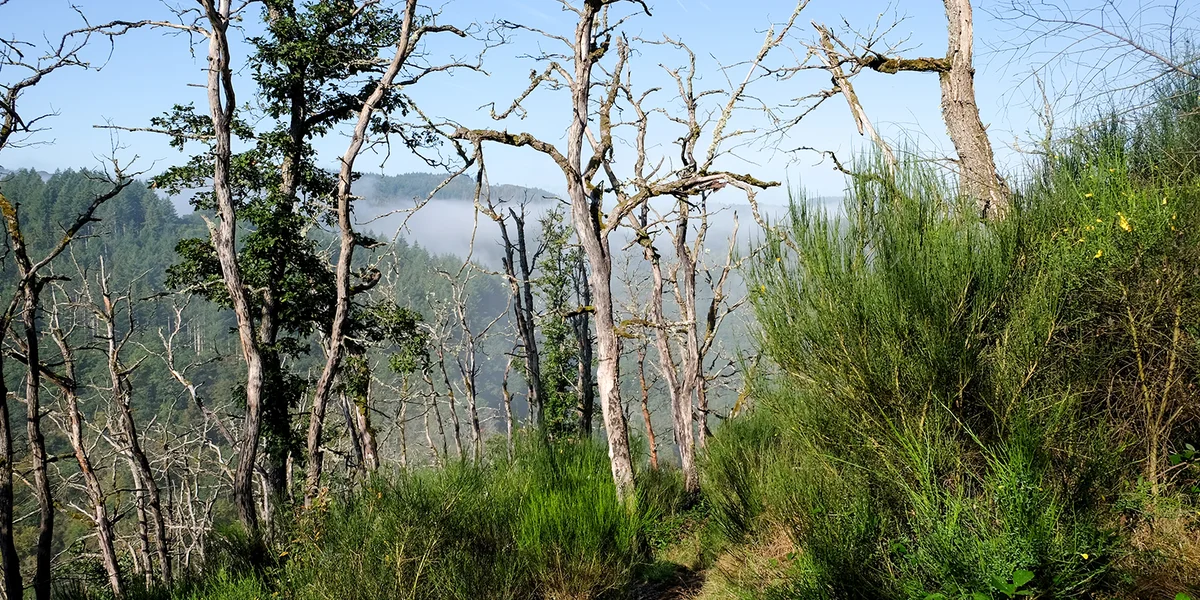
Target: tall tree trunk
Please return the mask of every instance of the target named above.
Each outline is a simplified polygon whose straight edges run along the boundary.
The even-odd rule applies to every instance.
[[[165,516],[162,509],[161,494],[148,459],[141,446],[131,403],[131,385],[129,381],[129,370],[124,367],[120,359],[121,348],[133,331],[132,306],[128,306],[129,330],[123,334],[118,332],[116,325],[116,306],[108,288],[102,260],[101,265],[101,278],[102,306],[97,307],[105,326],[106,349],[113,401],[120,413],[120,423],[132,464],[140,474],[141,481],[139,493],[143,493],[153,529],[155,548],[163,581],[169,584],[173,577],[168,535]]]
[[[264,372],[262,354],[256,339],[249,299],[237,260],[236,236],[237,222],[230,178],[232,150],[231,139],[232,120],[237,107],[232,81],[229,41],[227,35],[230,22],[230,0],[200,0],[210,24],[207,89],[213,132],[213,155],[214,165],[212,185],[219,221],[210,233],[225,285],[236,317],[240,347],[246,367],[246,407],[240,451],[233,484],[233,496],[239,519],[249,531],[258,529],[258,516],[254,497],[253,482],[261,425]]]
[[[510,208],[509,213],[516,228],[517,236],[516,244],[511,240],[505,220],[499,213],[493,213],[500,227],[505,254],[503,263],[513,299],[513,309],[524,358],[527,393],[530,421],[541,424],[541,406],[544,396],[540,371],[540,358],[536,332],[530,268],[526,243],[524,205],[519,213]]]
[[[74,354],[60,330],[56,325],[53,329],[53,338],[60,350],[64,376],[60,384],[67,405],[68,435],[85,485],[85,489],[92,509],[91,517],[96,531],[102,562],[113,596],[119,598],[123,595],[123,586],[114,541],[114,534],[103,489],[92,465],[83,436],[83,418],[79,409],[77,381]]]
[[[688,243],[690,206],[688,202],[679,201],[677,211],[676,229],[674,236],[677,264],[676,276],[684,329],[684,338],[681,361],[681,376],[679,382],[679,425],[685,426],[683,432],[677,432],[676,437],[686,449],[687,458],[682,461],[684,465],[685,487],[688,491],[694,493],[699,491],[699,474],[696,462],[694,425],[696,414],[693,398],[704,377],[702,356],[700,346],[696,305],[697,301],[696,275],[697,267],[697,258],[691,254]],[[705,234],[706,216],[701,219],[700,240]],[[700,205],[702,211],[706,209],[706,200],[702,199]]]
[[[939,74],[942,93],[942,110],[948,133],[959,155],[960,183],[964,192],[975,199],[983,216],[991,218],[1003,218],[1009,210],[1010,191],[998,173],[986,129],[981,120],[974,87],[973,46],[973,18],[970,0],[944,0],[948,24],[948,69]]]
[[[598,0],[587,0],[582,7],[575,34],[574,83],[571,87],[572,99],[572,120],[568,131],[566,164],[570,167],[567,188],[572,207],[572,218],[578,239],[587,257],[590,268],[590,285],[595,301],[596,340],[598,352],[597,387],[608,440],[611,470],[618,498],[623,502],[632,502],[634,489],[633,469],[625,417],[619,394],[619,364],[621,346],[613,314],[611,258],[607,230],[600,224],[603,188],[592,187],[582,176],[584,172],[582,154],[585,134],[589,118],[592,71],[599,54],[593,36],[598,13],[604,4]]]
[[[41,427],[42,411],[40,404],[40,395],[38,306],[40,293],[44,284],[43,280],[35,279],[27,290],[22,311],[27,361],[25,398],[27,410],[27,433],[33,465],[33,490],[39,506],[39,522],[35,556],[35,570],[33,587],[37,600],[51,600],[53,533],[55,512],[48,474],[48,457]]]
[[[579,347],[577,382],[576,386],[579,396],[580,417],[579,430],[582,437],[591,438],[595,407],[595,389],[592,365],[594,359],[589,310],[580,310],[573,318],[572,324]],[[586,265],[583,257],[579,255],[574,277],[576,284],[576,296],[581,308],[591,306],[592,298]]]
[[[321,438],[325,410],[333,379],[340,365],[344,334],[350,318],[351,300],[355,292],[351,289],[350,274],[356,238],[351,219],[351,186],[353,178],[353,166],[366,140],[367,131],[377,107],[411,52],[411,34],[418,0],[407,0],[395,53],[386,71],[370,95],[360,108],[349,146],[342,157],[337,190],[337,214],[340,237],[340,249],[336,269],[336,291],[335,314],[331,325],[327,358],[315,390],[307,441],[308,467],[306,479],[305,506],[309,506],[319,486],[322,465]]]
[[[658,468],[658,458],[657,445],[649,405],[649,389],[645,371],[646,349],[645,344],[638,347],[637,354],[641,395],[641,406],[647,438],[650,466],[653,470]]]

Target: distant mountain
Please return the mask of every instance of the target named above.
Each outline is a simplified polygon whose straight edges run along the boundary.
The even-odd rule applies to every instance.
[[[364,174],[355,184],[354,193],[372,205],[390,204],[398,200],[409,201],[415,198],[424,199],[440,184],[445,180],[445,175],[434,173],[407,173],[398,175]],[[519,200],[527,198],[532,201],[540,201],[559,196],[554,193],[541,189],[508,184],[490,185],[492,198],[496,200]],[[461,201],[474,200],[476,183],[473,178],[461,174],[439,191],[434,198],[438,200]]]
[[[15,173],[18,171],[13,171],[6,169],[2,166],[0,166],[0,177],[4,177]],[[41,178],[44,182],[49,180],[52,174],[44,171],[37,171],[37,173]]]

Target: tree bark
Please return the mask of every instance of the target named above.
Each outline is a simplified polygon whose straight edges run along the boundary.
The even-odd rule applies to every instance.
[[[510,461],[514,456],[514,420],[512,406],[512,395],[509,389],[509,378],[512,367],[513,357],[511,354],[506,357],[506,361],[501,384],[502,398],[504,409],[505,426],[507,443],[507,455]]]
[[[262,352],[256,340],[248,293],[243,284],[236,248],[237,221],[230,177],[232,151],[231,140],[232,119],[237,107],[232,81],[229,40],[227,34],[230,23],[230,0],[200,0],[210,23],[207,92],[214,137],[213,157],[214,165],[212,185],[220,222],[209,231],[236,318],[240,347],[246,367],[246,409],[240,446],[240,452],[233,484],[233,494],[239,520],[250,532],[258,529],[258,518],[254,495],[253,482],[261,425],[264,372]]]
[[[325,411],[334,376],[340,365],[344,335],[349,316],[353,292],[350,282],[350,272],[356,237],[351,219],[351,186],[353,178],[353,165],[366,140],[367,130],[378,105],[412,51],[412,28],[418,0],[407,0],[398,45],[388,68],[370,95],[359,110],[358,119],[348,147],[342,158],[337,191],[337,213],[340,236],[340,249],[336,269],[336,297],[334,318],[331,325],[327,358],[315,390],[307,441],[308,465],[306,477],[305,506],[309,507],[319,487],[322,464],[321,437]]]
[[[540,358],[536,333],[530,269],[526,243],[524,206],[520,214],[513,210],[509,211],[517,230],[517,241],[515,245],[511,240],[505,220],[498,214],[496,219],[500,227],[505,253],[504,266],[513,299],[514,314],[523,350],[527,388],[527,397],[531,421],[541,425],[541,403],[544,396],[540,371]]]
[[[589,120],[591,80],[594,64],[599,55],[593,36],[597,16],[604,3],[599,0],[587,0],[580,10],[580,17],[575,33],[574,80],[572,88],[572,120],[568,130],[566,162],[568,166],[567,189],[571,201],[572,217],[578,239],[584,250],[591,268],[589,282],[595,301],[596,339],[599,358],[597,373],[598,393],[608,440],[611,469],[618,499],[623,502],[632,502],[634,489],[633,469],[626,421],[619,394],[619,364],[621,346],[613,314],[611,258],[607,232],[600,226],[603,188],[593,187],[581,176],[584,172],[582,154],[586,129]]]
[[[649,301],[660,372],[666,385],[670,401],[674,438],[681,462],[681,469],[684,476],[685,489],[689,494],[699,491],[699,479],[695,459],[695,444],[692,426],[692,400],[690,385],[692,359],[689,354],[690,346],[685,346],[681,360],[681,373],[677,372],[669,337],[669,325],[665,320],[663,308],[664,282],[660,257],[651,245],[646,250],[646,258],[651,264],[653,284]],[[677,279],[685,278],[690,270],[694,282],[694,272],[681,262],[677,267]],[[686,324],[687,318],[686,305],[681,316]],[[686,228],[686,219],[681,217],[682,226]],[[681,297],[686,297],[686,293],[681,289]],[[682,235],[676,232],[676,240]]]
[[[138,471],[141,479],[139,493],[144,493],[146,507],[154,535],[154,543],[163,582],[170,584],[173,576],[166,519],[162,509],[161,494],[148,459],[141,446],[131,403],[131,388],[128,371],[122,364],[120,358],[121,346],[131,333],[119,334],[116,327],[116,307],[107,287],[107,281],[101,280],[103,306],[100,311],[106,327],[107,353],[113,401],[120,413],[120,423],[133,467]]]
[[[95,528],[103,566],[113,595],[119,599],[123,594],[123,586],[114,541],[114,534],[103,489],[92,465],[83,436],[83,418],[80,412],[74,354],[60,329],[52,327],[53,338],[59,348],[63,367],[63,376],[59,385],[67,404],[68,434],[85,485],[85,489],[92,509],[91,517]]]
[[[942,93],[942,110],[948,133],[959,157],[960,184],[964,192],[977,201],[981,215],[988,218],[1003,218],[1009,210],[1010,191],[997,171],[993,153],[985,127],[981,120],[974,87],[973,46],[973,20],[970,0],[944,0],[948,24],[948,69],[939,73]]]
[[[639,377],[641,392],[641,406],[647,438],[650,467],[654,469],[658,469],[658,458],[657,445],[649,405],[649,387],[647,383],[645,368],[646,352],[645,344],[639,346],[637,355],[639,371]]]
[[[41,429],[42,410],[40,406],[40,396],[38,304],[44,281],[36,277],[25,293],[22,313],[25,338],[27,367],[25,381],[25,397],[27,410],[26,423],[31,457],[33,464],[33,490],[39,506],[39,522],[35,556],[35,569],[33,587],[37,600],[51,600],[53,531],[55,512],[48,474],[48,460],[44,436]]]
[[[576,386],[579,395],[580,411],[579,431],[584,438],[591,438],[595,407],[595,385],[592,367],[594,356],[590,322],[590,314],[588,310],[580,310],[573,318],[572,324],[579,347],[577,382]],[[583,257],[579,256],[575,274],[577,300],[582,308],[591,306],[592,299],[586,266]]]

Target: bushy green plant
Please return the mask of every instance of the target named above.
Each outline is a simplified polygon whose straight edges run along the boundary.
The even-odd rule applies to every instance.
[[[1112,490],[1140,473],[1164,485],[1168,453],[1192,420],[1197,369],[1195,329],[1200,303],[1194,275],[1200,267],[1200,236],[1184,229],[1199,221],[1197,189],[1177,175],[1146,177],[1131,160],[1137,150],[1127,127],[1114,125],[1090,145],[1064,144],[1018,199],[1014,214],[1000,222],[983,221],[933,169],[913,161],[892,172],[876,161],[860,164],[842,214],[831,214],[797,197],[783,226],[772,230],[748,272],[762,350],[772,365],[752,384],[757,407],[750,417],[727,424],[710,445],[703,468],[713,523],[732,541],[764,522],[786,526],[802,555],[796,577],[777,586],[784,596],[823,598],[999,597],[1026,592],[1062,597],[1085,596],[1112,585],[1120,547]]]

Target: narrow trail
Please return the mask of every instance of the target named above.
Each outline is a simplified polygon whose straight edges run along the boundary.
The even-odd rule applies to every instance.
[[[705,579],[704,572],[690,569],[682,565],[677,565],[677,569],[673,576],[659,582],[641,584],[635,588],[629,598],[633,600],[690,600],[697,597],[703,586]]]

